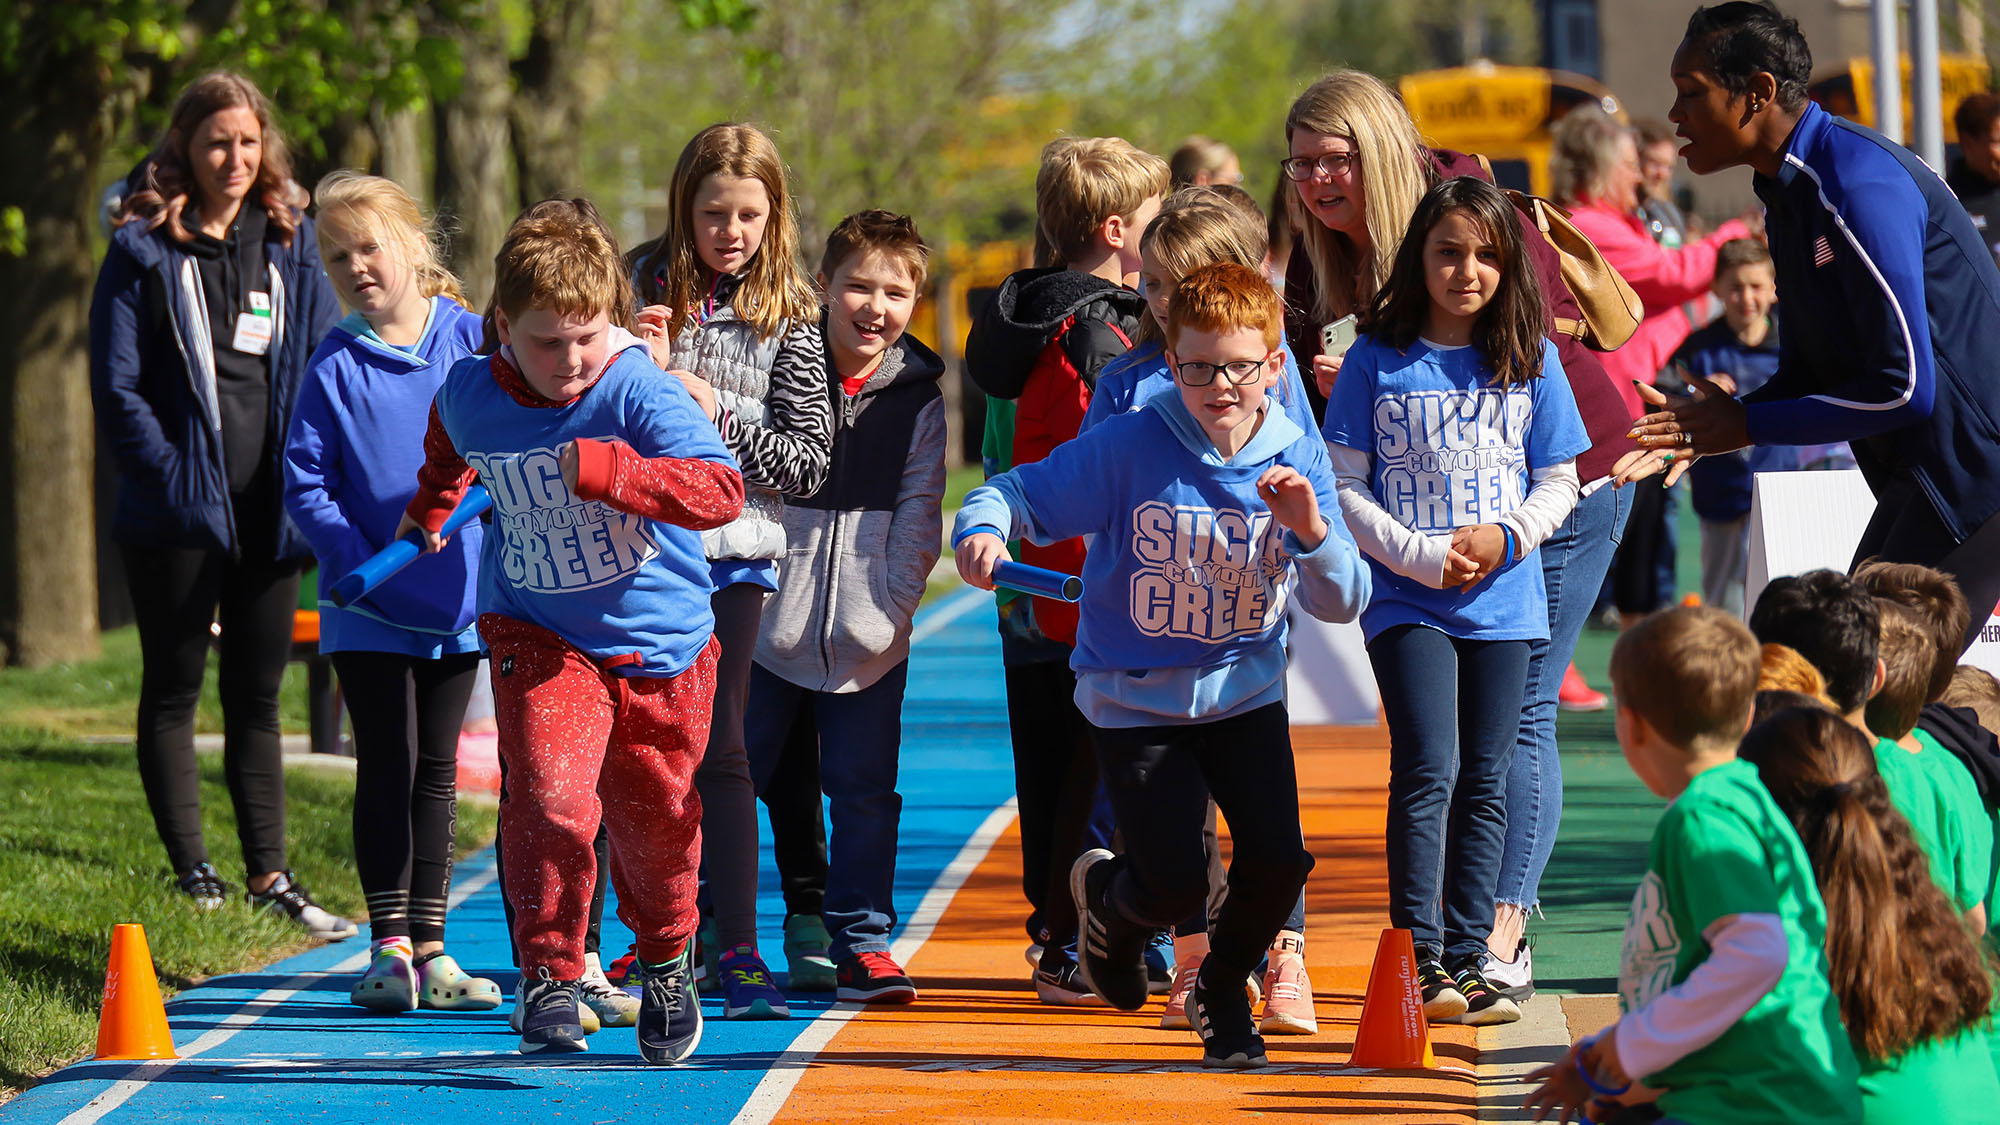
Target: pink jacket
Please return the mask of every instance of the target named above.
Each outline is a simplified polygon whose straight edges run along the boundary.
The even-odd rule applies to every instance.
[[[1603,366],[1635,414],[1645,414],[1632,380],[1650,385],[1693,328],[1680,305],[1710,291],[1719,247],[1733,239],[1751,237],[1750,229],[1736,219],[1725,222],[1705,238],[1671,251],[1654,242],[1643,220],[1597,200],[1576,203],[1571,215],[1576,226],[1592,240],[1608,263],[1618,270],[1642,301],[1646,315],[1630,340],[1617,350],[1602,355]]]

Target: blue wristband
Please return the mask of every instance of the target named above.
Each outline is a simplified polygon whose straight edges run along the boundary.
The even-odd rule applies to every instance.
[[[1613,1088],[1601,1084],[1583,1061],[1583,1055],[1590,1048],[1595,1045],[1600,1036],[1594,1035],[1581,1041],[1575,1056],[1575,1065],[1579,1075],[1590,1090],[1603,1097],[1614,1098],[1621,1096],[1631,1089],[1632,1084],[1629,1080],[1624,1086]]]
[[[1508,525],[1502,523],[1498,525],[1503,533],[1504,546],[1503,559],[1503,565],[1515,561],[1515,550],[1517,543],[1514,533]]]

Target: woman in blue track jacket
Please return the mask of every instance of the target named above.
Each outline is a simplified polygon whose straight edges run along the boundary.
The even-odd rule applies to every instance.
[[[1796,22],[1761,4],[1740,1],[1697,9],[1671,65],[1676,94],[1671,112],[1689,167],[1699,175],[1747,163],[1767,212],[1767,231],[1787,320],[1777,373],[1739,402],[1697,379],[1698,401],[1649,396],[1657,409],[1634,428],[1644,452],[1628,455],[1623,476],[1629,480],[1663,464],[1675,473],[1692,457],[1759,444],[1849,442],[1878,502],[1855,555],[1930,565],[1954,575],[1975,611],[1968,646],[2000,595],[2000,270],[1965,211],[1933,169],[1877,133],[1826,113],[1805,95],[1812,57]]]
[[[235,806],[250,898],[324,939],[352,935],[354,924],[319,909],[286,869],[283,781],[277,695],[290,650],[300,571],[311,550],[282,508],[283,444],[298,386],[315,346],[340,315],[282,142],[262,93],[240,76],[218,72],[195,81],[177,100],[166,135],[138,171],[98,277],[90,315],[91,382],[97,422],[116,461],[120,483],[111,532],[122,554],[139,629],[143,665],[136,738],[141,779],[179,887],[205,909],[220,907],[227,893],[203,841],[193,731],[195,707],[219,616],[219,686],[224,715],[224,769]]]

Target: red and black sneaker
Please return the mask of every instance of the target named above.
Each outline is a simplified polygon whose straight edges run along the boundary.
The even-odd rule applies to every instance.
[[[917,995],[913,983],[899,964],[886,951],[867,951],[845,957],[837,966],[837,1000],[842,1001],[905,1004],[913,1002]]]
[[[604,975],[611,983],[622,987],[628,985],[639,985],[640,981],[635,971],[637,963],[636,946],[631,946],[626,953],[610,963],[604,970]]]

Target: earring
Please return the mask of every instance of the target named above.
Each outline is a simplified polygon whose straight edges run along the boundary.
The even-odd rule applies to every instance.
[[[1749,103],[1749,108],[1752,113],[1761,111],[1763,103],[1760,99],[1752,98]]]

